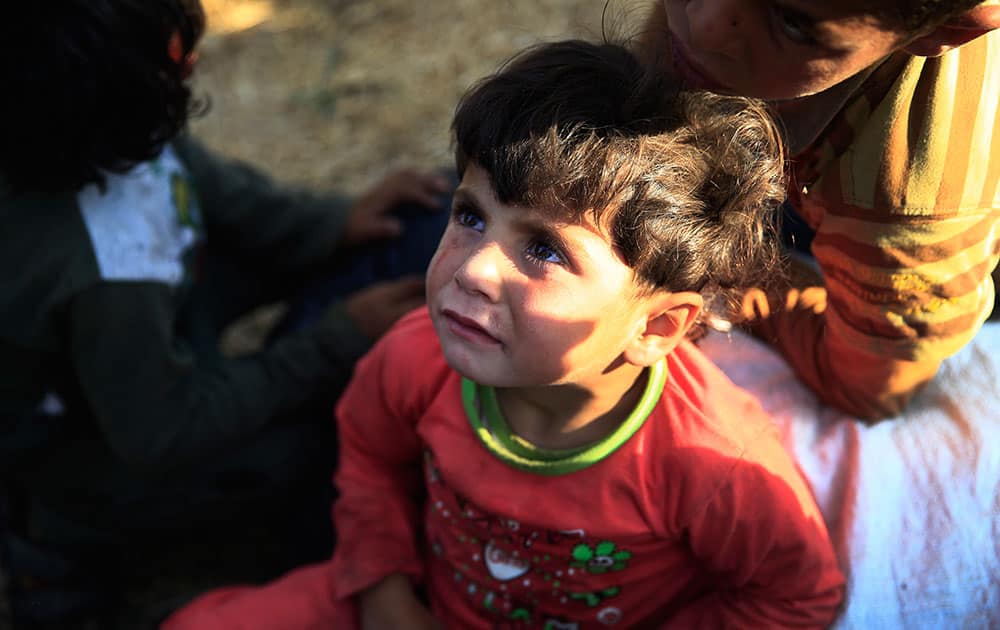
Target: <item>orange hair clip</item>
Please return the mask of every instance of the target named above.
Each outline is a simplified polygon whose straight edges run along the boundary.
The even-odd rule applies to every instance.
[[[197,53],[193,51],[185,55],[183,40],[180,32],[175,30],[168,41],[168,56],[174,63],[182,66],[181,75],[183,79],[187,78],[193,73],[194,65],[197,60]]]

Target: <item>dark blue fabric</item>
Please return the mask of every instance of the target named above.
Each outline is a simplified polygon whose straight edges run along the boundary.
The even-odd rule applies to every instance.
[[[319,319],[331,303],[377,282],[394,280],[410,274],[424,274],[450,217],[451,194],[441,197],[441,210],[433,210],[413,204],[402,204],[395,213],[403,222],[404,232],[399,238],[385,240],[353,249],[344,258],[331,273],[310,284],[290,305],[287,313],[274,332],[274,336],[309,325]]]
[[[785,201],[782,205],[781,240],[786,249],[812,258],[811,246],[815,233],[808,225],[789,202]]]

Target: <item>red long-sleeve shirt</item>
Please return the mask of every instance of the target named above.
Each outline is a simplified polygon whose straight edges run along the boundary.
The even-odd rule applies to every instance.
[[[823,627],[831,622],[841,598],[843,580],[819,512],[806,485],[778,441],[770,422],[753,398],[736,387],[692,345],[682,344],[667,360],[662,394],[651,376],[646,396],[654,401],[649,416],[633,415],[630,426],[583,453],[538,452],[505,432],[503,421],[490,406],[489,390],[466,383],[463,407],[463,379],[446,365],[425,309],[407,316],[359,365],[354,379],[337,408],[342,450],[337,482],[341,495],[334,510],[339,543],[331,569],[333,592],[347,598],[392,573],[406,573],[425,583],[433,612],[450,627],[646,627]]]
[[[165,627],[174,630],[209,628],[349,628],[356,622],[350,598],[393,573],[407,574],[424,588],[433,614],[449,628],[733,628],[826,627],[835,619],[845,584],[818,508],[761,407],[690,344],[681,344],[660,369],[651,370],[640,409],[603,443],[570,452],[539,451],[508,433],[488,390],[465,381],[445,363],[425,308],[408,315],[363,359],[337,409],[342,459],[336,479],[341,495],[333,511],[339,540],[332,563],[305,568],[265,587],[210,594],[171,619]]]

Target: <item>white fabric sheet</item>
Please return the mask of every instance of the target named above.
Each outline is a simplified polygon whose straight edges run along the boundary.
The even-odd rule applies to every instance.
[[[846,606],[834,628],[874,630],[885,628],[928,629],[1000,629],[1000,323],[987,324],[970,345],[946,361],[935,380],[924,389],[901,416],[868,426],[819,403],[773,350],[742,333],[709,335],[700,346],[736,383],[756,393],[781,428],[785,442],[811,484],[828,525],[848,582]]]

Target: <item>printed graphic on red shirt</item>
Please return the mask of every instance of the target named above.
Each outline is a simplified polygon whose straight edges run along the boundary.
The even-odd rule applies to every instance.
[[[551,530],[541,529],[485,511],[443,483],[431,453],[425,452],[425,473],[429,495],[428,530],[431,534],[431,552],[450,567],[456,587],[492,618],[494,628],[540,628],[544,630],[575,630],[596,625],[611,627],[622,622],[626,614],[614,604],[621,591],[621,572],[626,571],[633,554],[613,541],[590,539],[584,529]]]

